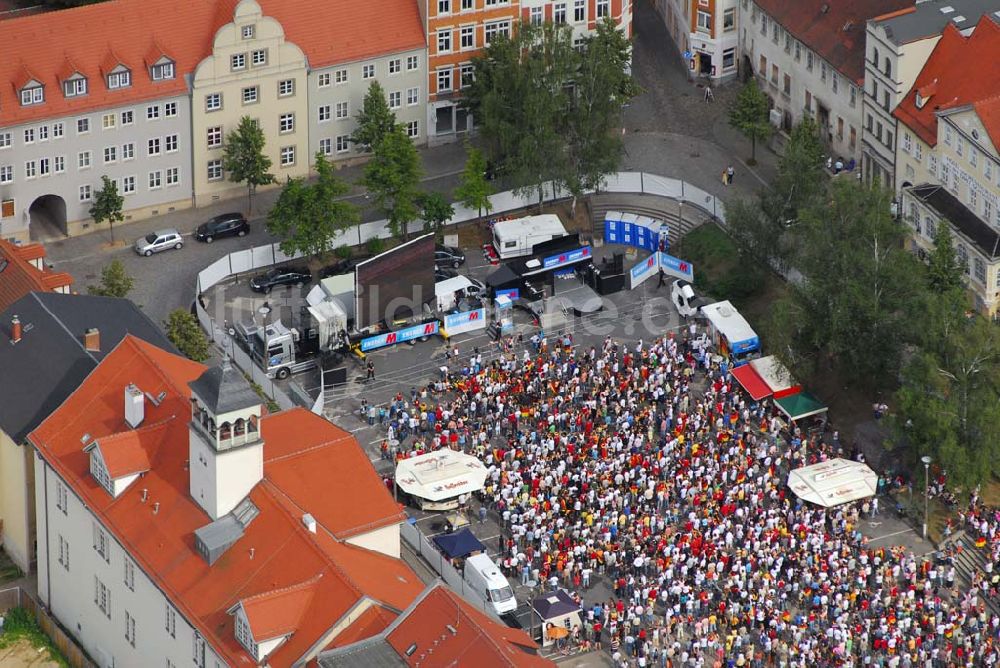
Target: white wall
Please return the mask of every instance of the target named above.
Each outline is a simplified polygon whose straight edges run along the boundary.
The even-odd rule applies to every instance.
[[[395,558],[400,558],[400,532],[398,523],[392,525],[358,535],[347,539],[346,542],[391,556]]]
[[[190,479],[189,490],[192,497],[215,520],[231,511],[263,477],[263,441],[220,453],[216,452],[192,426],[189,430],[189,459]]]

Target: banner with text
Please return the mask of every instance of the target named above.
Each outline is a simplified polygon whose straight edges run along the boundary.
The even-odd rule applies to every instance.
[[[657,252],[642,260],[632,267],[629,272],[630,282],[629,286],[632,290],[648,279],[657,275],[661,269],[667,275],[679,278],[693,283],[693,264],[677,258],[663,252]]]
[[[433,335],[438,333],[440,325],[439,321],[434,321],[413,326],[392,332],[388,332],[383,334],[366,338],[361,340],[361,351],[366,352],[380,348]]]
[[[658,269],[658,265],[656,255],[654,254],[642,260],[630,269],[630,289],[634,289],[650,277],[656,276]]]
[[[657,252],[659,265],[667,275],[673,276],[693,283],[693,265],[690,263],[663,252]]]
[[[485,329],[486,324],[485,307],[471,311],[455,313],[446,315],[444,321],[444,330],[448,336],[475,330]]]

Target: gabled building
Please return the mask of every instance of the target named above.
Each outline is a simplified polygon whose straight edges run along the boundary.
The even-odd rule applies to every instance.
[[[210,369],[127,336],[48,419],[28,436],[35,449],[40,600],[101,666],[157,664],[171,666],[305,665],[341,638],[355,640],[370,636],[407,609],[424,587],[412,570],[398,558],[401,512],[352,435],[302,408],[271,415],[238,371],[227,364]]]
[[[662,17],[677,49],[685,58],[691,75],[713,85],[735,78],[738,72],[738,45],[739,40],[737,27],[739,10],[738,0],[656,0],[654,4]]]
[[[0,311],[5,310],[22,297],[33,291],[69,294],[73,279],[68,273],[52,271],[45,263],[46,253],[43,245],[35,243],[19,245],[0,239]]]
[[[0,258],[0,267],[7,260],[8,265],[0,271],[0,383],[0,515],[3,548],[23,572],[34,572],[36,558],[35,537],[34,466],[31,447],[27,447],[27,435],[66,399],[111,350],[128,334],[169,350],[174,348],[160,330],[141,310],[128,300],[53,292],[26,292],[37,287],[34,266],[28,271],[17,262],[28,262],[24,257],[5,255]],[[42,254],[37,247],[16,248],[30,258]],[[61,283],[69,277],[46,273]]]
[[[915,81],[893,113],[898,122],[899,138],[895,154],[895,188],[900,194],[902,215],[911,228],[911,247],[920,255],[932,248],[936,226],[947,223],[955,236],[956,251],[978,310],[993,316],[1000,301],[1000,128],[1000,68],[981,67],[973,77],[960,75],[972,62],[994,63],[1000,55],[1000,18],[990,14],[984,15],[969,36],[952,23],[947,26]]]

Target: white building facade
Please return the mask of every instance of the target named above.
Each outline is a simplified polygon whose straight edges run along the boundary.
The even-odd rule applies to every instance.
[[[738,75],[739,25],[739,0],[656,0],[655,6],[662,17],[678,51],[685,59],[690,74],[712,85],[734,79]]]

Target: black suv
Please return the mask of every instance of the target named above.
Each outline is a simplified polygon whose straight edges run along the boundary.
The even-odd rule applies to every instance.
[[[214,239],[230,236],[237,236],[241,237],[249,233],[250,229],[249,223],[241,213],[228,213],[216,216],[197,228],[194,235],[197,240],[212,243]]]
[[[436,266],[450,266],[456,268],[465,263],[466,258],[463,252],[457,248],[453,247],[445,246],[439,244],[435,246],[435,253],[434,262]]]
[[[303,285],[312,281],[311,274],[307,267],[293,266],[286,266],[272,269],[251,279],[250,288],[256,292],[268,293],[275,287],[286,285]]]

